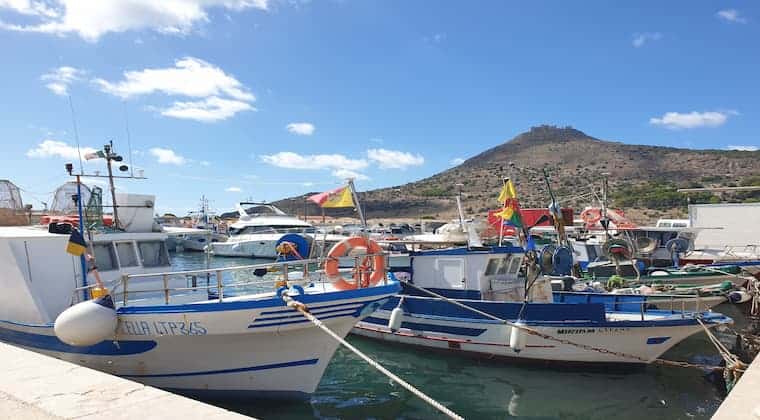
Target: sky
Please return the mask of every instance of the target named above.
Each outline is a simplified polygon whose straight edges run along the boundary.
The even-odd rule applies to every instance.
[[[41,207],[56,187],[69,179],[63,165],[70,161],[79,169],[79,157],[113,141],[115,150],[147,179],[118,182],[118,190],[157,195],[157,212],[195,210],[203,194],[215,209],[228,210],[239,200],[271,200],[338,187],[352,176],[359,190],[399,185],[435,174],[539,124],[570,125],[594,137],[628,143],[697,148],[756,150],[760,145],[760,8],[758,1],[585,2],[304,0],[0,0],[0,49],[4,58],[0,75],[1,176],[21,186],[25,203]],[[85,173],[104,172],[102,159],[83,162]]]

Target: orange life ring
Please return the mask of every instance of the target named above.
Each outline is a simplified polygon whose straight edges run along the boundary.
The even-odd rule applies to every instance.
[[[601,214],[601,210],[597,208],[588,208],[582,211],[580,216],[583,221],[588,225],[593,225],[600,221],[602,216]]]
[[[381,247],[375,242],[367,238],[361,237],[350,237],[334,245],[329,252],[324,268],[327,275],[337,289],[342,290],[348,290],[373,286],[379,283],[385,276],[385,259],[383,255]],[[363,248],[365,250],[358,255],[369,255],[362,258],[360,263],[353,275],[354,282],[350,282],[341,276],[339,268],[339,258],[349,256],[354,250]]]

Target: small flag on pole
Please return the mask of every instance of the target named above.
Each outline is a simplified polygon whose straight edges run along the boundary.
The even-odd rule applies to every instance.
[[[80,256],[84,254],[86,250],[86,243],[82,235],[78,229],[73,229],[70,235],[66,250],[69,253],[76,256]]]
[[[519,227],[523,226],[520,213],[520,208],[516,193],[516,190],[511,180],[507,180],[504,185],[500,193],[498,198],[503,207],[501,211],[495,214],[495,216],[501,217],[503,221],[503,224]]]
[[[85,154],[84,157],[87,160],[97,159],[106,157],[105,152],[101,150],[98,150],[98,151]]]
[[[498,200],[500,204],[504,205],[507,199],[516,199],[517,197],[516,190],[514,185],[511,180],[507,180],[504,185],[498,197]]]
[[[308,198],[311,201],[323,208],[332,208],[355,207],[350,187],[346,186],[334,190],[313,195]]]

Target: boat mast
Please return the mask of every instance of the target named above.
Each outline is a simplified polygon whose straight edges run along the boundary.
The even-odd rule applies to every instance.
[[[108,144],[104,145],[105,157],[106,158],[108,175],[110,191],[112,200],[113,209],[114,229],[119,231],[119,221],[118,216],[117,203],[115,195],[115,187],[114,180],[111,163],[112,160],[121,161],[122,157],[112,152],[113,148],[113,142],[110,140]]]

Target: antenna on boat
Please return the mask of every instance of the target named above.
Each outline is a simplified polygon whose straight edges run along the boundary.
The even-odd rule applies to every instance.
[[[116,230],[120,229],[117,205],[115,194],[115,186],[114,179],[146,179],[145,177],[129,175],[125,176],[113,175],[112,161],[119,163],[123,161],[123,157],[113,151],[113,142],[109,140],[109,143],[105,144],[101,150],[89,153],[83,157],[88,160],[93,159],[106,159],[108,175],[101,175],[97,172],[93,174],[85,174],[81,169],[79,173],[73,173],[73,164],[67,163],[65,167],[69,175],[76,177],[78,198],[80,209],[80,227],[84,223],[81,206],[81,178],[85,177],[96,178],[108,178],[113,207],[113,225]],[[121,163],[117,169],[121,172],[129,172],[130,166]]]
[[[456,200],[459,219],[461,228],[465,230],[465,219],[463,210],[462,205],[462,187],[465,185],[461,183],[458,183],[454,185],[457,187],[457,191]]]
[[[77,149],[77,153],[79,160],[80,169],[80,173],[84,172],[83,171],[83,165],[81,152],[80,147],[80,142],[78,132],[78,128],[76,122],[75,114],[72,100],[71,95],[68,95],[68,99],[72,121],[74,133]]]
[[[129,158],[130,175],[134,175],[133,157],[131,145],[131,136],[129,126],[128,114],[127,111],[126,102],[123,102],[124,115],[125,123],[125,129],[127,138]]]

